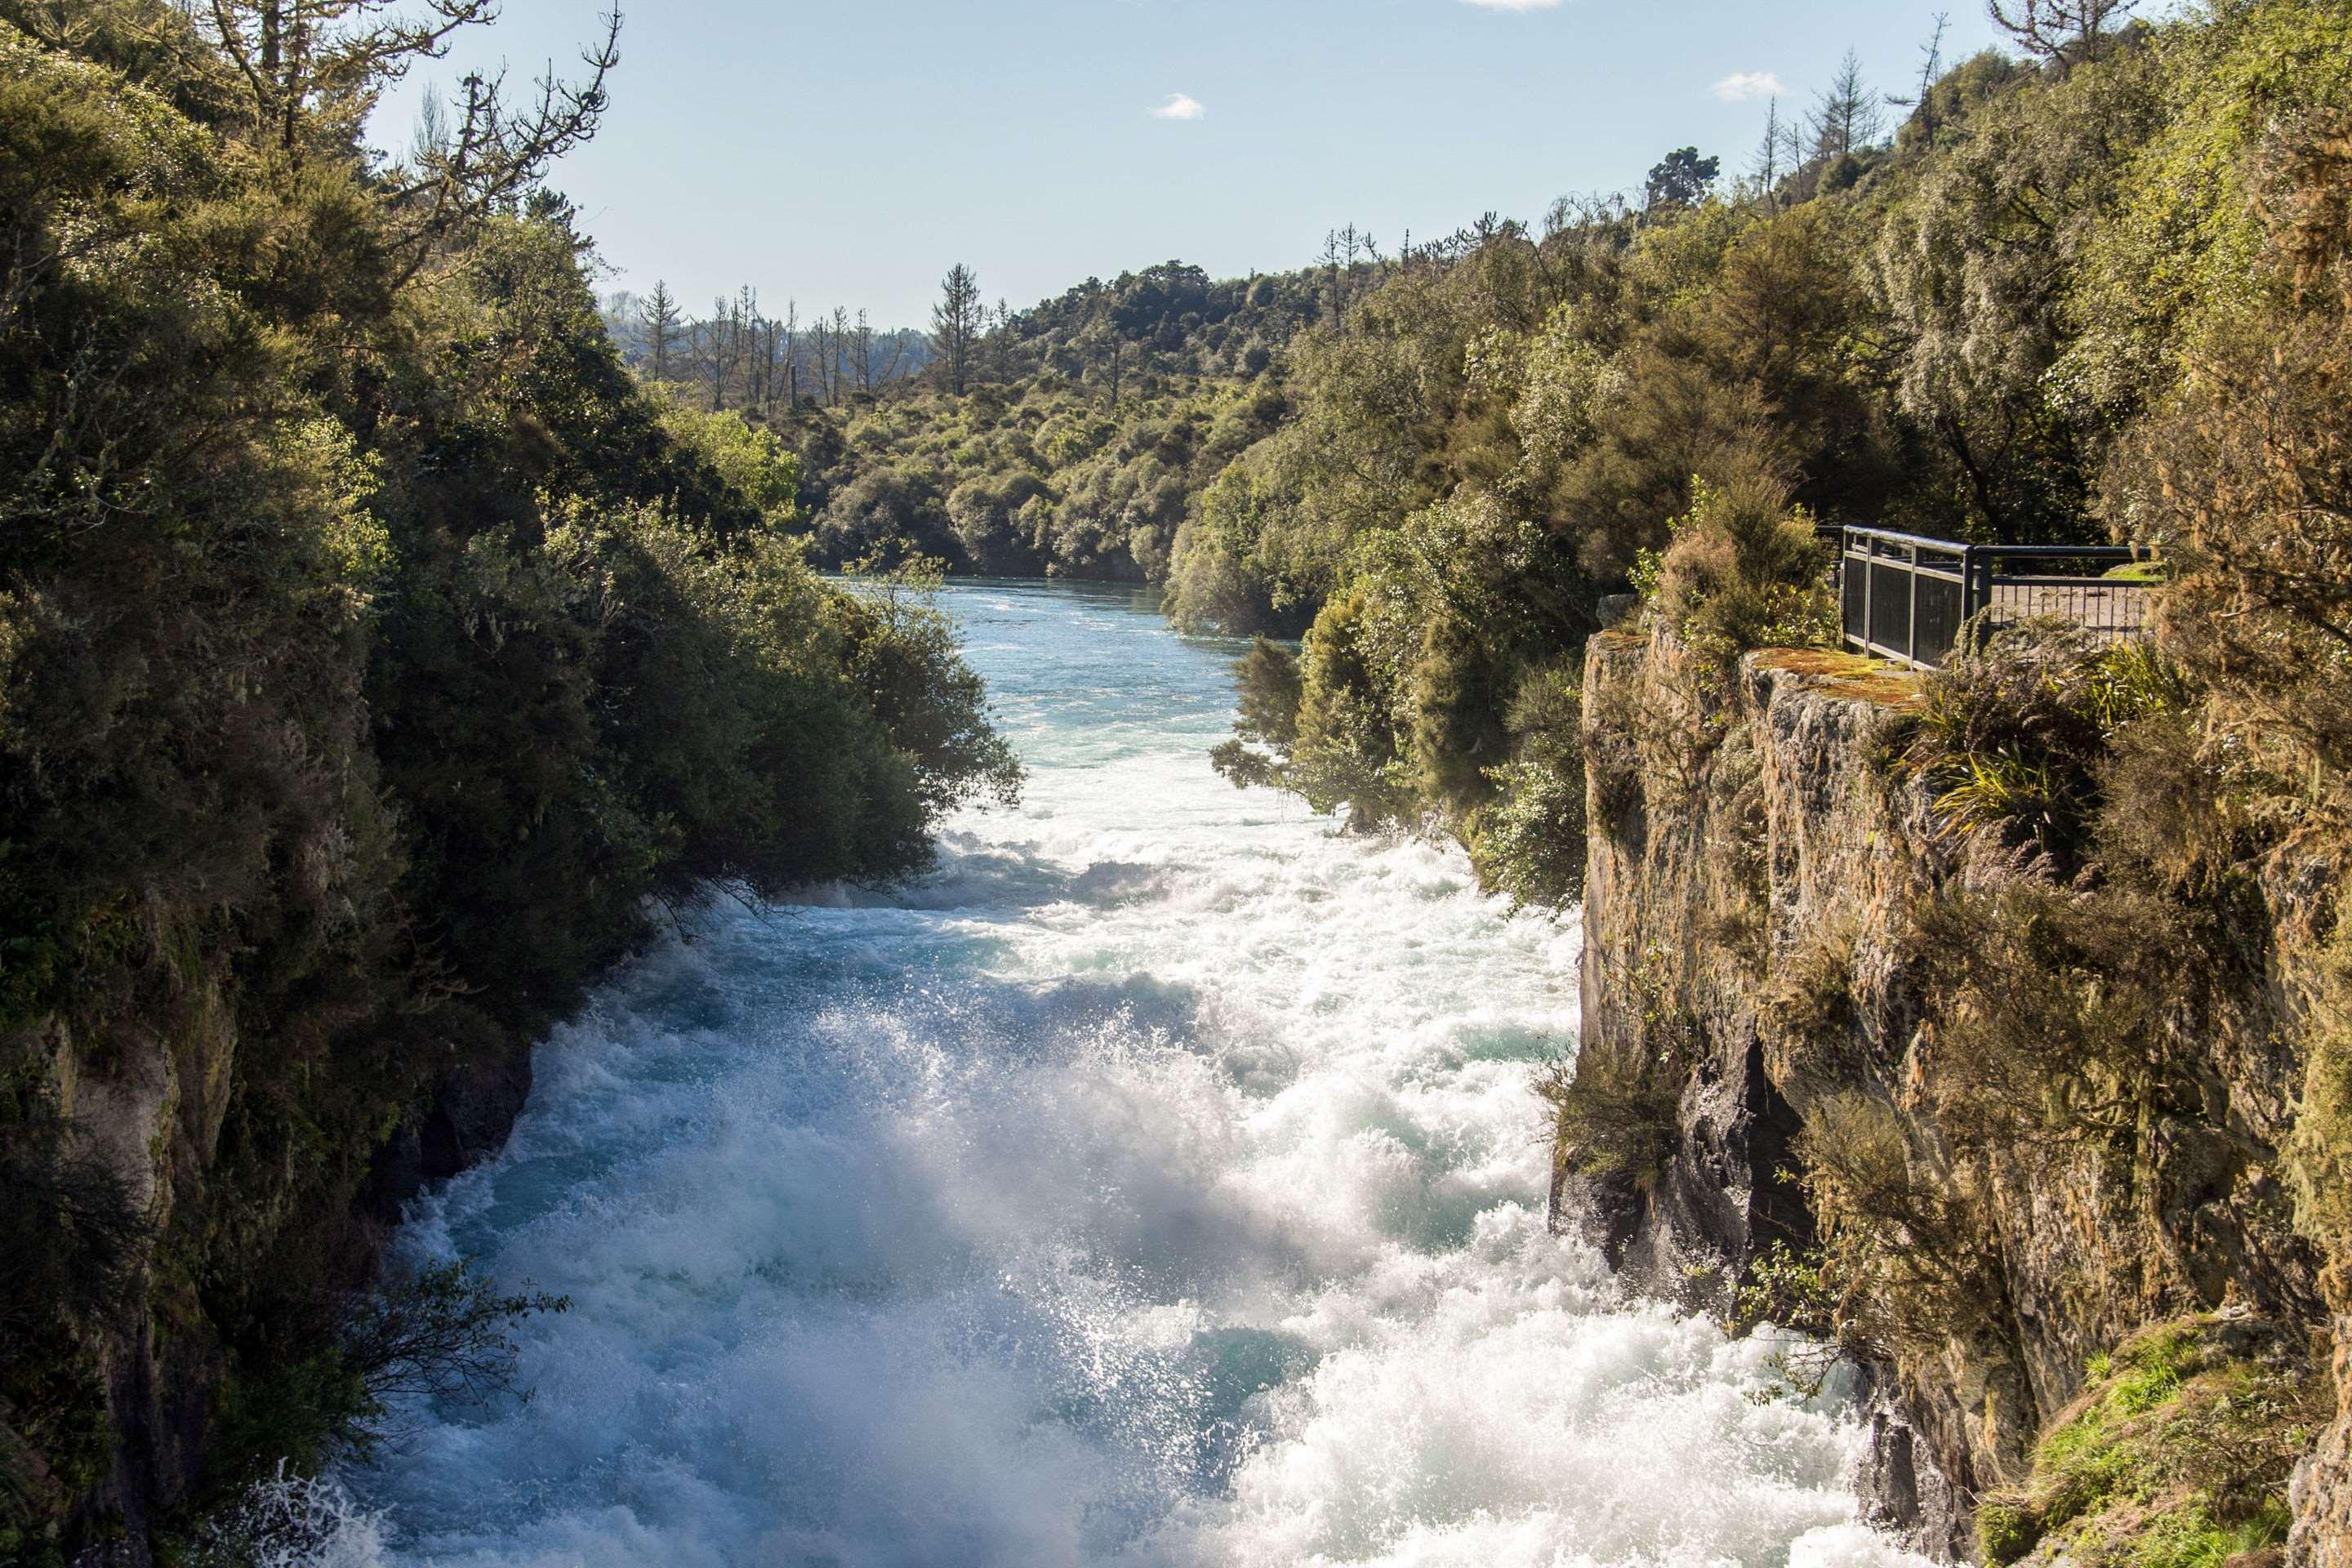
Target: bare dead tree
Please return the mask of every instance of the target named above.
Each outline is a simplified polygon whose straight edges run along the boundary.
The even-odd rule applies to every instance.
[[[756,405],[760,398],[756,380],[760,361],[757,351],[762,321],[759,311],[756,289],[751,284],[740,285],[730,312],[730,326],[733,342],[733,356],[743,378],[746,403]]]
[[[1830,87],[1819,96],[1812,121],[1816,153],[1828,158],[1842,157],[1877,143],[1885,125],[1874,96],[1866,85],[1857,52],[1848,49]]]
[[[846,386],[852,318],[845,306],[835,306],[831,313],[829,326],[831,354],[827,372],[832,401],[838,403]]]
[[[2012,37],[2028,53],[2054,61],[2063,68],[2098,59],[2121,24],[2137,6],[2140,0],[1987,0],[1991,19]]]
[[[1811,158],[1811,152],[1807,143],[1804,126],[1801,118],[1792,116],[1780,121],[1782,157],[1787,171],[1792,176],[1801,174]]]
[[[932,313],[932,336],[948,384],[954,395],[962,396],[971,375],[974,351],[984,324],[985,311],[975,273],[967,265],[956,263],[943,279],[941,296]]]
[[[1934,29],[1928,41],[1921,47],[1922,65],[1918,86],[1914,95],[1909,97],[1889,95],[1887,102],[1898,108],[1916,108],[1926,137],[1931,143],[1937,128],[1932,88],[1942,74],[1942,47],[1948,29],[1948,12],[1936,14]]]
[[[992,374],[997,382],[1009,383],[1013,379],[1012,321],[1013,317],[1007,301],[1001,298],[988,324]]]
[[[1778,100],[1776,95],[1768,103],[1768,121],[1757,155],[1755,175],[1759,199],[1769,211],[1776,206],[1781,159],[1782,126],[1778,111]]]
[[[689,337],[697,364],[706,384],[709,411],[716,413],[727,407],[727,395],[743,359],[749,323],[746,315],[748,289],[733,301],[723,297],[715,300],[712,314],[708,320],[689,325]]]
[[[798,361],[797,356],[799,328],[796,300],[788,300],[787,314],[779,327],[782,360],[786,380],[786,407],[796,406],[798,402]]]
[[[418,61],[445,58],[456,33],[496,20],[495,0],[189,0],[184,10],[219,46],[245,86],[255,139],[292,160],[352,147],[385,87],[404,78]],[[604,82],[619,60],[620,10],[606,14],[603,37],[581,53],[586,75],[572,82],[548,71],[520,101],[509,100],[506,72],[468,72],[458,83],[454,110],[434,101],[411,157],[391,177],[394,243],[405,257],[396,280],[404,283],[424,266],[439,242],[534,182],[551,162],[594,136],[609,101]]]

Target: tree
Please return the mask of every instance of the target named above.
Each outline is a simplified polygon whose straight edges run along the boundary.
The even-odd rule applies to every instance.
[[[243,87],[255,135],[299,164],[310,157],[331,157],[356,141],[385,87],[405,76],[417,61],[444,58],[457,33],[497,20],[498,0],[420,0],[421,16],[388,16],[392,0],[209,0],[180,7],[194,26],[208,29]],[[459,79],[455,113],[443,110],[436,98],[411,161],[389,172],[386,209],[404,284],[423,268],[435,245],[520,195],[554,160],[593,138],[608,101],[605,79],[619,61],[620,11],[607,13],[604,38],[581,53],[588,75],[570,83],[549,73],[521,104],[509,100],[505,72],[469,72]]]
[[[1712,156],[1702,159],[1694,145],[1672,152],[1650,171],[1645,184],[1645,211],[1654,213],[1662,209],[1686,209],[1702,202],[1718,176],[1721,160]]]
[[[1942,46],[1948,30],[1948,13],[1938,12],[1935,17],[1935,27],[1928,41],[1921,47],[1922,63],[1918,86],[1914,97],[1889,96],[1887,102],[1897,107],[1916,107],[1925,138],[1931,143],[1937,128],[1933,87],[1942,74]]]
[[[830,353],[827,374],[831,400],[837,404],[845,389],[848,375],[852,341],[852,323],[847,307],[836,305],[831,312],[828,321]]]
[[[795,357],[798,336],[797,301],[789,300],[785,318],[765,323],[763,390],[768,404],[775,400],[781,373],[784,387],[784,402],[788,407],[797,402],[797,366]]]
[[[726,407],[726,393],[740,356],[741,333],[737,304],[723,298],[715,300],[712,317],[689,328],[689,334],[699,367],[709,384],[709,408],[715,413]]]
[[[976,276],[969,267],[958,262],[943,280],[942,298],[932,312],[932,340],[951,392],[958,396],[965,393],[972,365],[973,354],[984,323],[984,307]]]
[[[2099,58],[2106,40],[2126,16],[2136,9],[2140,0],[1987,0],[1990,17],[2028,52],[2064,66]]]
[[[991,324],[990,342],[992,353],[992,373],[997,381],[1008,383],[1013,379],[1014,369],[1013,359],[1013,315],[1006,300],[1000,299]]]
[[[1832,159],[1843,157],[1875,144],[1881,137],[1884,122],[1875,96],[1865,84],[1857,53],[1849,48],[1830,88],[1820,95],[1811,122],[1817,156]]]
[[[1781,166],[1780,161],[1783,127],[1778,112],[1777,95],[1768,103],[1768,122],[1756,155],[1755,176],[1758,197],[1769,209],[1775,206]]]
[[[668,379],[670,349],[677,337],[682,315],[675,298],[667,288],[666,280],[657,279],[653,291],[641,304],[640,315],[646,332],[654,380],[665,383]]]

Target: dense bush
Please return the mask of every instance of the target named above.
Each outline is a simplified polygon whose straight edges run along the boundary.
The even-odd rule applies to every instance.
[[[1955,832],[1989,834],[2045,858],[2058,875],[2072,875],[2087,853],[2110,748],[2127,727],[2182,705],[2188,695],[2179,673],[2142,642],[2105,640],[2067,620],[2030,620],[2000,633],[1979,649],[1962,648],[1926,682],[1906,762],[1936,792],[1937,810]]]
[[[1695,480],[1690,512],[1669,522],[1671,542],[1657,561],[1654,608],[1687,647],[1726,660],[1756,647],[1834,646],[1838,634],[1837,613],[1829,591],[1827,565],[1809,514],[1789,504],[1786,486],[1751,471],[1717,487]]]
[[[314,1304],[365,1275],[374,1247],[352,1205],[375,1148],[454,1066],[497,1057],[562,1013],[650,931],[648,910],[722,880],[768,893],[817,879],[889,879],[927,863],[929,824],[973,793],[1008,794],[1018,773],[943,623],[901,585],[846,592],[818,580],[793,542],[797,465],[772,434],[730,416],[688,416],[643,394],[607,339],[587,282],[593,258],[566,203],[534,182],[547,156],[593,126],[596,90],[570,132],[516,118],[475,163],[387,168],[358,144],[353,91],[334,46],[247,77],[204,29],[253,16],[229,4],[203,18],[153,0],[0,6],[0,1146],[9,1275],[48,1300],[46,1313],[10,1295],[0,1366],[0,1451],[36,1444],[59,1487],[31,1499],[0,1487],[7,1530],[48,1529],[93,1481],[114,1437],[94,1370],[111,1332],[93,1291],[157,1357],[158,1396],[198,1401],[224,1375],[243,1415],[215,1479],[293,1450],[357,1388]],[[146,1131],[121,1108],[164,1083],[178,1086]]]

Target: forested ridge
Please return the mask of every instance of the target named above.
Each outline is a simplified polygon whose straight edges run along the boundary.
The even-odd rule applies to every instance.
[[[284,1460],[301,1469],[369,1439],[389,1389],[495,1383],[503,1321],[533,1305],[440,1272],[372,1295],[392,1147],[409,1146],[450,1085],[495,1082],[600,974],[719,885],[763,895],[832,878],[886,882],[928,863],[930,824],[961,800],[1015,790],[1019,772],[921,584],[895,578],[853,592],[820,581],[796,541],[791,459],[642,390],[607,337],[590,284],[591,241],[544,175],[599,125],[617,42],[593,40],[575,76],[528,87],[468,77],[403,156],[370,153],[362,129],[382,88],[495,9],[484,0],[436,0],[405,21],[358,0],[252,0],[188,10],[154,0],[8,0],[0,6],[0,1559],[41,1563],[111,1542],[138,1560],[186,1546],[209,1511]]]
[[[2230,0],[2155,21],[2114,3],[2025,8],[2010,48],[1951,63],[1926,39],[1919,79],[1889,98],[1848,58],[1809,106],[1772,106],[1748,154],[1668,153],[1636,195],[1561,202],[1536,226],[1490,215],[1442,240],[1381,243],[1350,226],[1299,271],[1220,283],[1178,262],[1076,289],[1026,311],[982,312],[961,395],[934,370],[898,386],[743,409],[803,459],[812,547],[830,562],[918,552],[965,572],[1117,576],[1161,583],[1180,625],[1307,637],[1303,669],[1267,648],[1252,666],[1298,695],[1251,705],[1258,748],[1226,759],[1246,779],[1278,781],[1364,825],[1441,819],[1464,837],[1496,885],[1539,902],[1571,896],[1575,803],[1573,662],[1605,596],[1642,588],[1727,647],[1821,638],[1828,623],[1814,531],[1854,522],[1979,542],[2170,542],[2150,443],[2218,353],[2310,317],[2308,270],[2282,249],[2286,216],[2347,105],[2345,16],[2331,5]]]

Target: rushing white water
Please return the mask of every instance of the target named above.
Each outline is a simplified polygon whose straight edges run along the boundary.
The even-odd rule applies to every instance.
[[[1855,1525],[1843,1480],[1854,1437],[1830,1412],[1755,1401],[1769,1350],[1621,1296],[1591,1250],[1546,1234],[1546,1152],[1530,1068],[1573,1045],[1575,926],[1506,914],[1446,849],[1348,839],[1287,801],[1231,790],[1204,762],[1230,721],[1232,645],[1180,639],[1124,592],[983,584],[948,595],[1033,775],[1024,807],[953,824],[938,875],[898,893],[713,916],[706,932],[646,959],[541,1051],[537,1090],[506,1154],[419,1206],[406,1246],[474,1255],[502,1281],[569,1293],[575,1307],[522,1330],[525,1403],[432,1414],[381,1471],[359,1477],[369,1558],[453,1565],[838,1565],[1274,1564],[1895,1563],[1901,1557]]]

